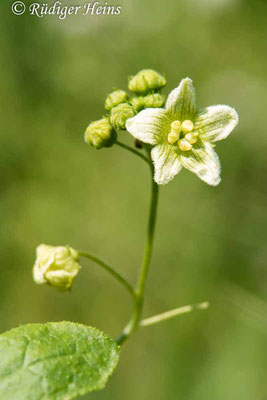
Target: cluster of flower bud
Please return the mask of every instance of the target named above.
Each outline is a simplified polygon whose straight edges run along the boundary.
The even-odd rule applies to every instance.
[[[110,93],[105,100],[105,108],[108,114],[101,119],[93,122],[87,127],[85,134],[85,142],[98,149],[105,147],[110,147],[117,141],[117,130],[126,130],[126,121],[130,118],[134,117],[140,110],[147,108],[159,108],[164,106],[165,102],[165,97],[158,92],[166,85],[166,78],[154,70],[149,69],[145,69],[140,71],[135,75],[129,78],[128,88],[134,95],[129,95],[123,90],[117,89]]]
[[[144,96],[136,96],[131,98],[130,101],[133,106],[138,112],[146,108],[160,108],[164,106],[166,100],[165,96],[159,93],[154,93]]]

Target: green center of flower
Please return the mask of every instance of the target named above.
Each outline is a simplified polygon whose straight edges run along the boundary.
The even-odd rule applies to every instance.
[[[197,141],[198,136],[198,132],[193,132],[194,128],[194,123],[190,120],[184,120],[181,124],[181,121],[177,120],[176,120],[171,123],[171,131],[168,135],[168,142],[171,144],[177,144],[181,151],[189,151],[192,149],[192,145],[196,143]]]

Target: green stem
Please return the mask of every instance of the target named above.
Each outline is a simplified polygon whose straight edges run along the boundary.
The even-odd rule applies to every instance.
[[[177,308],[158,315],[157,315],[141,320],[139,324],[141,326],[148,326],[153,325],[158,323],[175,317],[180,315],[189,313],[195,310],[205,310],[210,307],[209,306],[209,302],[204,302],[197,304],[193,305],[189,305]]]
[[[122,344],[135,330],[138,326],[140,320],[143,307],[145,286],[149,269],[152,253],[154,235],[156,219],[158,199],[158,185],[154,182],[153,175],[153,169],[151,163],[152,181],[152,186],[149,217],[147,233],[146,245],[143,260],[139,277],[136,290],[136,296],[134,306],[133,316],[125,328],[122,333],[116,340],[118,344]]]
[[[83,257],[88,259],[92,261],[100,266],[108,272],[119,282],[126,288],[131,295],[135,302],[136,296],[135,291],[129,282],[124,278],[110,266],[104,262],[100,259],[86,252],[80,251],[78,253],[80,257]]]
[[[121,147],[129,151],[143,159],[144,161],[150,165],[151,165],[150,160],[144,155],[138,151],[131,147],[119,141],[116,141],[116,143],[114,143]]]

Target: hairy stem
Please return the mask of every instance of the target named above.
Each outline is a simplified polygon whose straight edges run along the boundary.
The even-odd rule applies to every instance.
[[[92,261],[104,269],[108,272],[119,282],[126,288],[133,298],[135,302],[136,296],[134,288],[133,288],[129,282],[111,267],[100,259],[86,252],[80,251],[78,252],[81,258],[82,257],[86,258]]]
[[[132,317],[120,336],[116,340],[118,344],[122,344],[135,330],[138,327],[143,307],[145,287],[146,282],[150,264],[152,253],[154,235],[156,219],[158,199],[158,185],[154,182],[153,175],[153,169],[151,163],[151,178],[152,185],[149,218],[147,232],[147,236],[145,250],[142,264],[135,293],[136,293],[135,301],[134,305],[134,309]]]

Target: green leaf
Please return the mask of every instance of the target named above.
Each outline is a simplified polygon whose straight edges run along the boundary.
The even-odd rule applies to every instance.
[[[61,399],[69,400],[92,391],[102,389],[115,368],[119,357],[119,348],[115,341],[97,329],[76,323],[68,322],[57,322],[42,324],[26,324],[0,335],[0,399],[11,400],[57,400]]]

